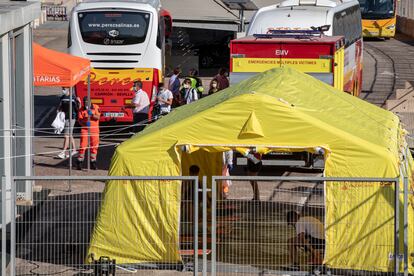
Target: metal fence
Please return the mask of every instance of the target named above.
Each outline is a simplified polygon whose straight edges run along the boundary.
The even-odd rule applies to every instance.
[[[67,9],[65,6],[53,5],[42,5],[42,8],[40,8],[46,12],[46,17],[48,21],[66,21],[68,20]]]
[[[42,187],[41,192],[36,193],[30,206],[22,206],[16,196],[15,187],[11,192],[14,213],[8,231],[3,227],[3,240],[9,240],[10,246],[5,247],[5,242],[2,252],[6,252],[10,261],[8,264],[5,258],[2,265],[2,275],[82,275],[92,274],[99,275],[128,274],[133,272],[143,275],[156,270],[160,273],[191,275],[198,269],[198,254],[200,254],[198,238],[198,220],[198,177],[79,177],[45,177],[19,178],[19,181],[35,181],[36,185]],[[165,182],[176,183],[182,187],[182,200],[170,197],[159,204],[180,206],[179,239],[179,253],[183,262],[165,260],[161,263],[131,264],[117,264],[116,259],[106,258],[89,261],[87,254],[93,230],[96,225],[98,214],[104,199],[103,194],[105,183],[109,180],[145,181],[149,185],[155,181],[161,185]],[[134,196],[128,194],[129,200],[135,200],[145,205],[148,199]],[[119,206],[117,199],[122,202],[123,198],[118,198],[110,204],[114,206]],[[67,191],[67,181],[71,181],[71,192]],[[121,224],[111,225],[116,228],[129,227]],[[155,238],[153,243],[159,242]],[[137,213],[131,212],[130,216]]]
[[[404,211],[404,237],[400,235],[399,220],[400,208],[408,209],[408,180],[404,182],[404,205],[395,197],[403,192],[399,188],[399,180],[392,178],[336,178],[297,176],[261,177],[212,177],[210,186],[205,176],[200,186],[197,177],[68,177],[17,177],[12,180],[11,191],[6,190],[6,183],[2,180],[2,191],[10,192],[12,201],[6,201],[7,193],[3,193],[2,210],[12,210],[10,228],[2,227],[2,275],[84,275],[91,274],[106,275],[105,271],[118,274],[157,275],[197,275],[201,273],[205,275],[266,275],[377,275],[379,271],[388,271],[381,275],[398,275],[398,271],[407,269],[408,255],[406,243],[407,233],[407,217]],[[110,180],[133,180],[154,181],[175,181],[182,184],[181,200],[159,203],[180,205],[179,253],[182,259],[182,263],[169,265],[147,264],[112,265],[104,261],[95,265],[85,264],[86,252],[102,201],[105,182]],[[377,264],[370,269],[354,267],[355,270],[334,269],[321,263],[325,256],[324,246],[334,248],[338,242],[337,238],[327,240],[325,245],[321,235],[318,239],[311,235],[304,236],[304,240],[297,240],[297,229],[309,222],[322,225],[322,232],[326,227],[326,206],[334,203],[341,206],[353,206],[351,200],[334,200],[326,197],[326,184],[335,182],[346,187],[369,187],[372,183],[388,191],[388,202],[378,201],[375,218],[365,221],[356,221],[349,217],[337,218],[336,223],[353,226],[359,224],[374,227],[386,218],[388,222],[386,231],[393,235],[392,241],[364,244],[367,250],[374,251],[383,246],[392,253],[390,257],[397,256],[397,262],[392,261],[392,269]],[[42,192],[36,194],[30,206],[22,206],[16,196],[15,181],[33,181],[42,187]],[[254,181],[258,184],[261,200],[251,200]],[[221,191],[223,181],[231,181],[230,191],[225,199]],[[290,219],[297,213],[302,219],[295,223]],[[67,192],[67,181],[72,181],[72,192]],[[405,248],[399,248],[399,238],[404,239]],[[369,200],[377,200],[368,193],[364,196]],[[394,214],[384,211],[391,208]],[[363,203],[358,208],[366,208]],[[148,199],[142,198],[143,203]],[[9,209],[8,202],[12,205]]]
[[[403,258],[399,246],[399,220],[400,208],[396,196],[400,194],[398,179],[373,179],[310,177],[292,177],[213,177],[212,194],[211,256],[208,258],[211,275],[370,275],[399,275],[402,262],[407,276],[408,258]],[[324,233],[306,233],[302,241],[298,229],[314,229],[321,225],[320,232],[328,228],[325,215],[326,207],[334,204],[342,208],[346,214],[330,223],[352,228],[368,228],[394,235],[389,239],[383,239],[372,242],[363,242],[359,246],[372,253],[380,248],[389,251],[393,260],[382,266],[379,259],[376,265],[359,267],[354,265],[347,269],[340,269],[324,264],[325,254],[325,246],[335,249],[343,237],[336,235],[325,242]],[[326,183],[334,183],[347,189],[356,188],[365,201],[356,207],[351,199],[326,198]],[[232,181],[227,199],[223,197],[220,188],[224,181]],[[359,211],[366,212],[366,218],[356,221],[352,216]],[[261,200],[254,200],[253,187],[258,184]],[[377,192],[365,192],[363,188],[379,187]],[[375,200],[375,211],[373,214],[368,206]],[[384,194],[388,194],[388,199],[381,200]],[[404,256],[408,256],[407,248],[404,247]],[[330,256],[335,255],[341,252],[331,252]],[[292,217],[298,218],[296,224]],[[403,224],[407,226],[406,216]],[[398,256],[395,263],[393,256]],[[362,233],[352,233],[357,236]],[[408,202],[405,196],[405,205]]]

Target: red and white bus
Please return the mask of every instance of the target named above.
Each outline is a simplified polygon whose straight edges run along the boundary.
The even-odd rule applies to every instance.
[[[359,95],[362,85],[362,32],[360,8],[357,0],[286,0],[279,4],[259,9],[251,21],[247,33],[248,37],[231,41],[231,68],[230,79],[231,83],[236,83],[245,78],[272,68],[286,66],[294,67],[338,88],[353,95]],[[323,26],[325,36],[313,30],[319,26]]]
[[[68,44],[69,53],[78,56],[90,59],[92,67],[91,78],[91,102],[99,105],[102,113],[101,121],[133,122],[132,110],[130,106],[134,94],[132,87],[134,81],[139,80],[143,81],[143,90],[147,92],[152,104],[154,105],[158,83],[163,79],[165,56],[165,38],[171,33],[172,25],[172,20],[169,12],[161,8],[160,0],[110,1],[86,0],[77,5],[73,10],[69,25]],[[82,97],[87,95],[87,80],[76,85],[77,96]]]

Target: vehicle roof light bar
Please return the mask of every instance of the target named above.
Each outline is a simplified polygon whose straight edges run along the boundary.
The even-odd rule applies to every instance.
[[[311,30],[270,30],[265,34],[254,34],[253,36],[256,38],[299,38],[297,39],[304,38],[309,38],[317,36],[320,37],[324,35],[324,32],[329,30],[330,26],[328,25],[323,25],[325,26],[315,27],[311,27]]]

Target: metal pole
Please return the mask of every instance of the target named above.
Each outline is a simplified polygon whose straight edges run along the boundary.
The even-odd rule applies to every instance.
[[[207,276],[207,231],[208,227],[207,222],[207,179],[204,175],[202,181],[203,179],[202,197],[203,203],[202,201],[203,206],[202,211],[203,211],[202,218],[202,228],[203,226],[202,232],[203,250],[202,254],[203,258],[202,275]]]
[[[1,180],[2,202],[1,208],[2,208],[1,214],[2,222],[2,226],[1,233],[2,237],[1,250],[1,275],[6,275],[7,264],[6,259],[7,261],[7,254],[6,250],[7,246],[6,247],[7,239],[6,230],[7,220],[7,216],[6,191],[7,190],[6,185],[6,180],[5,176],[2,176],[0,180]]]
[[[69,176],[73,175],[72,174],[72,139],[73,135],[72,120],[72,105],[73,89],[71,86],[70,90],[69,109]],[[71,182],[69,179],[68,186],[68,192],[71,192]]]
[[[399,274],[399,185],[400,185],[398,181],[396,181],[395,184],[395,194],[394,223],[394,258],[395,262],[394,269],[394,274],[397,275]]]
[[[239,17],[240,23],[239,28],[239,32],[244,32],[245,30],[245,25],[244,10],[242,9],[240,10],[239,11]]]
[[[194,231],[193,236],[194,234],[194,267],[193,271],[194,276],[198,275],[198,212],[199,200],[198,196],[199,192],[199,182],[197,178],[194,182],[194,200],[193,204],[194,212],[193,223]]]
[[[408,177],[404,175],[404,209],[403,211],[404,215],[403,220],[404,218],[404,276],[408,276],[408,181]]]
[[[211,253],[211,275],[214,276],[216,275],[216,226],[217,228],[216,218],[217,194],[217,181],[213,176],[212,183],[212,212],[211,241],[212,252]]]
[[[87,157],[88,155],[87,162],[87,169],[89,172],[90,168],[90,137],[91,133],[90,128],[90,117],[88,114],[88,121],[87,125],[88,129],[88,141],[87,146],[88,144],[87,153]],[[89,111],[91,107],[90,90],[90,73],[87,78],[87,82],[88,84],[87,89],[88,105],[88,109]]]
[[[10,250],[11,254],[10,265],[10,274],[11,276],[15,276],[16,268],[15,256],[16,250],[15,252],[16,246],[16,217],[17,213],[16,202],[16,182],[14,178],[12,176],[11,181],[11,201],[10,206],[11,210],[10,215],[11,213],[11,234],[10,232],[11,240],[10,245],[11,249]]]

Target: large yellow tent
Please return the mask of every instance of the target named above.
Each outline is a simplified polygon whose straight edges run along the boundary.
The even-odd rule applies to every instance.
[[[113,158],[109,174],[115,176],[178,176],[187,173],[189,163],[205,164],[201,167],[201,175],[221,175],[220,165],[212,165],[220,162],[222,152],[231,148],[241,150],[254,146],[263,152],[276,151],[313,151],[319,147],[325,149],[325,176],[342,177],[399,177],[401,165],[406,165],[411,176],[411,156],[407,148],[398,117],[391,113],[338,90],[296,70],[284,68],[268,71],[211,96],[177,109],[119,146]],[[176,182],[111,181],[107,183],[101,208],[93,233],[88,251],[93,257],[108,256],[116,259],[118,263],[168,263],[180,261],[178,246],[180,184]],[[392,186],[381,183],[331,183],[326,183],[326,236],[327,244],[325,262],[329,267],[373,271],[393,271],[393,262],[390,256],[394,250],[393,244],[394,192]],[[411,235],[409,241],[409,253],[414,249]],[[409,206],[409,220],[413,221],[413,211]],[[191,154],[183,153],[183,145]],[[410,224],[409,233],[413,233]],[[410,270],[413,271],[410,258]]]

